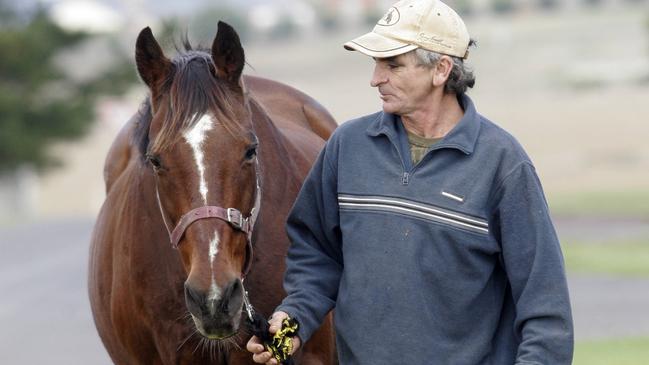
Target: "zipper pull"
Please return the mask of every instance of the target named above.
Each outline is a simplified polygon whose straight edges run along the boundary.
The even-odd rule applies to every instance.
[[[409,183],[409,178],[410,174],[408,172],[404,172],[403,176],[402,177],[402,185],[408,185]]]

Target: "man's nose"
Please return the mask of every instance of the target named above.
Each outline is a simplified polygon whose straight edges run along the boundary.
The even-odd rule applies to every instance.
[[[374,66],[374,69],[373,74],[371,79],[370,84],[373,87],[377,87],[387,81],[387,76],[386,78],[385,74],[378,64]]]

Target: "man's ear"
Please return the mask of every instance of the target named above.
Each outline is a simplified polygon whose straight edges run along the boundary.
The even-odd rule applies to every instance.
[[[231,26],[226,23],[219,21],[217,34],[213,42],[212,49],[212,56],[214,63],[217,68],[217,76],[237,85],[245,64],[245,60],[244,51],[241,45],[239,37],[235,30]]]
[[[440,86],[444,85],[447,81],[454,65],[453,61],[450,57],[446,55],[442,55],[436,64],[433,70],[434,73],[433,78],[433,86]]]

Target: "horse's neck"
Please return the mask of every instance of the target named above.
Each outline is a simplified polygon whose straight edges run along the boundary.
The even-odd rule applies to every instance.
[[[285,191],[287,187],[291,190],[299,190],[301,179],[296,178],[296,173],[294,156],[297,150],[279,129],[266,111],[261,103],[251,97],[249,101],[252,117],[253,128],[259,139],[259,144],[262,181],[272,179],[273,183],[265,187],[262,186],[262,190],[267,190],[272,186],[276,187],[283,186]]]

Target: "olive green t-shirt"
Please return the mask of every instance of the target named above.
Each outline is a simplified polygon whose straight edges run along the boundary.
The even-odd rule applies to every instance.
[[[411,158],[414,166],[419,163],[429,149],[433,145],[443,138],[426,138],[413,133],[407,130],[409,144],[410,146]]]

